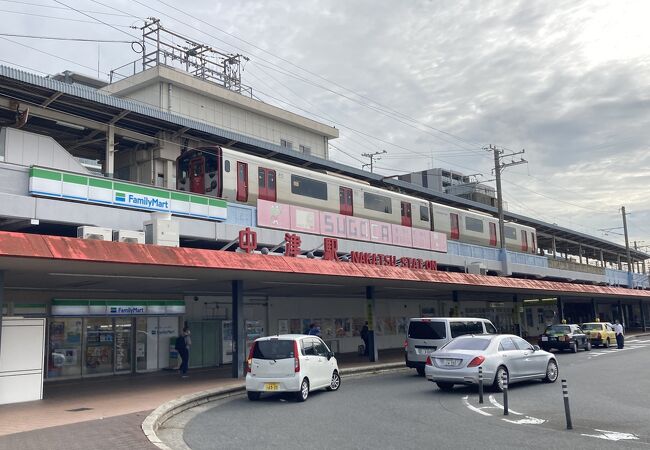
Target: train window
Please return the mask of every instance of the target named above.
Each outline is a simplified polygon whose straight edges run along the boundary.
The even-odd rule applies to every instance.
[[[392,214],[392,200],[388,197],[379,195],[367,192],[364,192],[364,208],[384,213]]]
[[[225,160],[224,163],[224,168],[225,172],[230,172],[230,162],[229,160]]]
[[[205,160],[205,172],[213,176],[214,174],[217,170],[217,165],[218,158],[214,155],[206,155]]]
[[[261,190],[266,188],[266,174],[265,169],[259,167],[258,172],[258,188]]]
[[[327,191],[327,183],[304,177],[295,175],[291,175],[291,192],[294,194],[313,198],[323,200],[328,200]]]
[[[420,220],[425,222],[429,222],[429,210],[428,206],[420,206]]]
[[[505,239],[512,239],[516,240],[517,238],[516,230],[514,227],[506,226],[504,228]]]
[[[484,231],[483,220],[474,218],[472,217],[465,217],[465,226],[466,230],[481,233],[485,232]]]

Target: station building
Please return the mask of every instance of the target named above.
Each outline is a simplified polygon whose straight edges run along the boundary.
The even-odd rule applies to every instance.
[[[328,160],[328,142],[338,136],[337,129],[253,99],[241,92],[160,62],[108,85],[70,72],[54,77],[43,77],[0,65],[0,300],[2,310],[0,383],[3,387],[0,404],[40,397],[44,381],[174,369],[178,365],[172,342],[185,325],[192,333],[190,368],[232,364],[233,376],[241,376],[246,353],[256,337],[280,333],[302,333],[312,322],[320,325],[323,338],[335,352],[357,352],[360,329],[367,320],[372,330],[372,360],[378,359],[378,350],[402,347],[408,318],[426,316],[475,316],[490,318],[500,331],[536,337],[549,322],[622,319],[629,328],[644,328],[649,319],[650,281],[644,264],[649,255],[632,250],[629,258],[621,245],[508,212],[505,219],[537,230],[534,252],[521,252],[471,244],[436,231],[422,236],[398,226],[389,240],[351,233],[329,233],[317,226],[327,212],[261,199],[254,206],[201,193],[178,191],[176,159],[188,149],[218,146],[267,160],[359,181],[367,185],[447,205],[495,214],[493,207],[400,180],[388,179]]]

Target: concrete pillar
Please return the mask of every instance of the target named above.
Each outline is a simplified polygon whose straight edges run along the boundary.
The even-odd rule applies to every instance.
[[[518,295],[514,294],[512,299],[513,301],[513,318],[516,319],[515,324],[515,334],[521,337],[522,335],[522,322],[521,312],[519,311],[520,305],[518,301]]]
[[[553,258],[555,259],[557,255],[556,240],[555,236],[553,236],[552,239],[552,250]]]
[[[582,256],[583,252],[582,245],[579,244],[578,248],[579,258],[579,263],[581,264],[583,263],[583,259]]]
[[[646,270],[645,260],[643,261],[642,262],[642,273],[646,274],[647,273]]]
[[[114,154],[115,150],[114,125],[107,125],[106,138],[105,160],[104,173],[105,177],[110,178],[114,178]]]
[[[604,256],[603,252],[604,251],[600,250],[600,255],[601,267],[605,267]]]
[[[560,323],[564,320],[564,311],[563,306],[562,299],[559,295],[557,298],[557,306]]]
[[[619,319],[624,328],[626,327],[625,315],[623,309],[622,301],[620,300],[618,300],[618,310],[620,318]]]
[[[642,300],[640,300],[639,303],[640,312],[641,316],[641,321],[643,332],[646,332],[646,325],[644,308],[644,304]]]
[[[594,298],[591,299],[593,315],[593,320],[599,319],[596,303]]]
[[[622,266],[620,253],[618,256],[617,254],[617,262],[618,270],[622,270]]]
[[[366,321],[368,322],[369,334],[368,338],[369,354],[369,358],[371,362],[378,362],[378,347],[375,340],[376,316],[375,311],[376,311],[375,288],[374,286],[366,286]]]
[[[243,295],[244,285],[242,280],[236,280],[232,282],[232,340],[233,344],[232,367],[232,378],[241,378],[244,374],[244,366],[247,362],[245,335],[245,329]]]

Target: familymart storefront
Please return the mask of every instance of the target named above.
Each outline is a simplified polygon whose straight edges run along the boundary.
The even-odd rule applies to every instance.
[[[175,368],[177,363],[172,351],[173,343],[181,328],[182,315],[186,313],[184,300],[99,300],[77,299],[53,299],[48,323],[47,348],[47,379],[73,378],[152,371]]]

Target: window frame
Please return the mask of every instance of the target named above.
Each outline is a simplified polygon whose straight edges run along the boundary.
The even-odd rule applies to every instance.
[[[387,196],[376,194],[372,192],[364,191],[364,208],[369,210],[386,214],[392,214],[392,198]],[[375,206],[371,202],[367,201],[370,199],[385,201],[388,201],[383,204],[383,209],[379,209],[378,207],[369,207],[369,202],[371,206]]]
[[[299,175],[291,174],[291,194],[311,198],[324,201],[328,201],[328,183],[323,181],[309,178]]]

